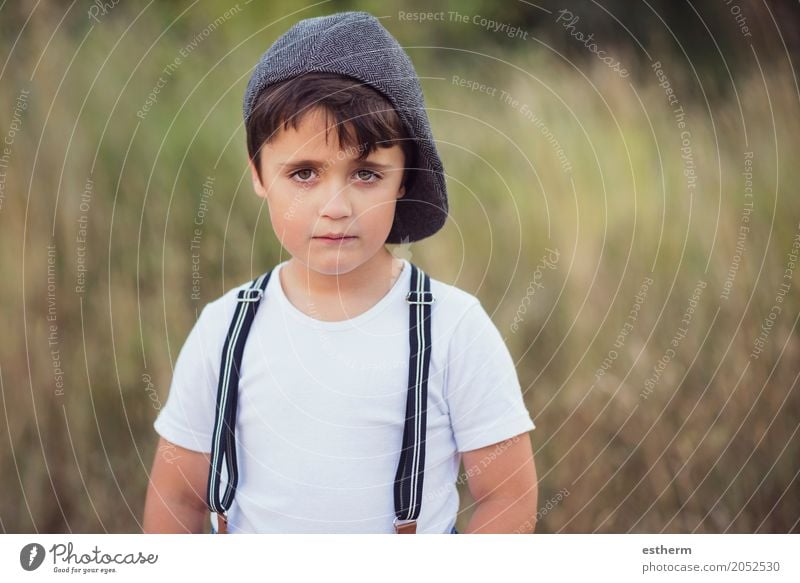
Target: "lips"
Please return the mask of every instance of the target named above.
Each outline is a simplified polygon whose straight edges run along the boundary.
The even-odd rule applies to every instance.
[[[354,236],[345,236],[338,234],[340,235],[314,237],[313,240],[323,247],[327,247],[341,249],[354,244],[359,239]]]
[[[355,236],[347,236],[343,234],[330,233],[322,236],[313,237],[316,239],[326,240],[333,241],[338,241],[355,239]]]

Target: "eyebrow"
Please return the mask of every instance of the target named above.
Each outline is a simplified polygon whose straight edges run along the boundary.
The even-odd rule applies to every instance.
[[[319,160],[304,159],[302,160],[288,160],[283,162],[279,162],[278,166],[282,168],[287,167],[314,166],[323,166],[329,161]],[[350,163],[357,165],[368,166],[380,169],[390,169],[394,167],[393,165],[380,163],[368,160],[354,160]]]

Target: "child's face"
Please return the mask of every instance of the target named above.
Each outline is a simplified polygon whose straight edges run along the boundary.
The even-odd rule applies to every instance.
[[[323,111],[317,110],[304,116],[297,128],[284,129],[261,149],[260,158],[263,182],[259,181],[254,164],[250,162],[253,185],[257,194],[267,200],[272,226],[283,247],[295,258],[317,272],[331,275],[348,272],[365,263],[382,249],[392,226],[397,199],[404,195],[403,179],[404,156],[400,146],[378,148],[363,160],[356,160],[361,151],[355,148],[340,149],[334,127],[330,127],[326,142],[326,121]],[[350,237],[337,241],[321,237],[333,233]]]

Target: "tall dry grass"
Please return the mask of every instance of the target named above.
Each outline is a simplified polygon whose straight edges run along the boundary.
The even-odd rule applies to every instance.
[[[798,409],[797,275],[757,359],[750,356],[762,325],[776,302],[800,219],[797,195],[798,98],[796,81],[778,59],[752,64],[713,84],[695,78],[686,63],[667,54],[659,57],[686,113],[698,186],[689,191],[676,119],[646,62],[629,80],[587,60],[574,66],[541,48],[522,52],[437,54],[409,49],[423,79],[431,119],[448,175],[452,219],[442,232],[403,251],[435,277],[478,295],[508,342],[537,428],[532,434],[540,480],[540,532],[782,532],[797,531]],[[10,36],[1,43],[9,61],[0,85],[0,131],[9,128],[21,90],[30,94],[13,142],[0,215],[2,242],[0,377],[4,430],[0,432],[1,518],[4,532],[129,532],[138,530],[156,438],[151,425],[166,397],[174,359],[202,304],[273,265],[282,256],[267,215],[250,189],[239,106],[249,68],[277,32],[248,39],[253,23],[233,17],[191,51],[168,81],[143,119],[136,116],[162,71],[201,29],[220,15],[214,6],[169,26],[153,15],[106,18],[87,34],[80,15],[34,17],[12,51]],[[752,152],[753,208],[742,255],[728,299],[721,298],[743,220],[745,151]],[[192,299],[192,236],[207,178],[214,177],[199,244],[202,277],[199,299]],[[705,282],[686,333],[650,391],[642,393],[677,332],[699,281]],[[646,277],[652,280],[632,328],[621,344],[617,340]],[[85,291],[78,293],[79,241],[82,216],[86,219]],[[494,96],[457,86],[452,74],[497,88]],[[465,488],[459,527],[465,527],[472,503]],[[598,379],[595,374],[613,349],[615,356]],[[55,361],[63,372],[63,391],[56,386]],[[566,171],[552,140],[560,146],[571,170]],[[558,261],[541,262],[554,250]],[[500,90],[519,102],[510,106]]]

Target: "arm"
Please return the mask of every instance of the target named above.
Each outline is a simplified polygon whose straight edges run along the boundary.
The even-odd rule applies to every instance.
[[[161,438],[158,445],[152,469],[145,503],[143,533],[204,533],[209,511],[205,501],[205,494],[210,468],[209,454],[188,450]]]
[[[465,532],[470,533],[531,533],[535,530],[537,507],[538,485],[530,439],[526,432],[505,441],[463,453],[463,463],[468,476],[468,487],[475,501],[476,507]]]

